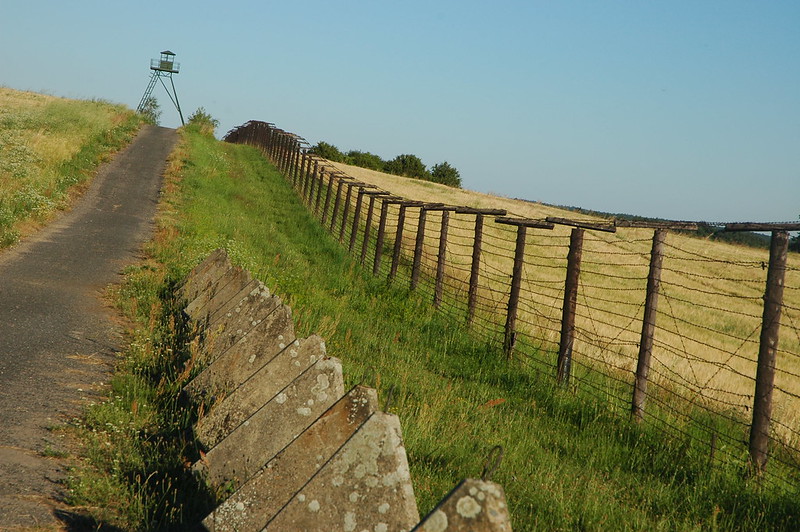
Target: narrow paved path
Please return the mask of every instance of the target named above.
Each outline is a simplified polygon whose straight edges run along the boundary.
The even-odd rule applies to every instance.
[[[103,167],[75,208],[35,236],[0,254],[0,530],[40,526],[57,529],[69,519],[58,510],[59,482],[64,476],[64,460],[52,457],[60,447],[58,434],[48,429],[79,413],[80,407],[108,381],[114,356],[120,345],[120,335],[113,321],[114,313],[103,300],[106,286],[119,280],[123,267],[135,261],[141,244],[150,236],[164,167],[177,136],[174,130],[147,126],[126,149]]]

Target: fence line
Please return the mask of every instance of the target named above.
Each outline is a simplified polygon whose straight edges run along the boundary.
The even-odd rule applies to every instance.
[[[503,346],[507,358],[521,361],[538,372],[550,372],[562,386],[579,386],[611,402],[613,408],[628,412],[633,420],[710,446],[711,457],[725,455],[734,460],[747,451],[750,473],[791,485],[800,485],[800,292],[800,269],[787,260],[788,231],[800,230],[800,224],[727,224],[725,231],[770,231],[773,237],[769,256],[748,260],[717,247],[715,257],[704,253],[702,241],[671,238],[667,230],[692,231],[698,226],[689,222],[649,222],[578,220],[560,218],[530,219],[500,210],[422,202],[400,197],[352,177],[310,152],[304,139],[265,122],[251,121],[228,132],[225,141],[257,146],[288,179],[312,213],[364,266],[427,297],[442,312],[469,324],[476,332]],[[768,458],[782,465],[767,469]]]

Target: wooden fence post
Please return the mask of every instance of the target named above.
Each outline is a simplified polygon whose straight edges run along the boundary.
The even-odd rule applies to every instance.
[[[663,229],[655,229],[653,237],[647,285],[646,297],[636,373],[632,403],[632,416],[635,422],[641,422],[643,418],[647,386],[655,329],[663,259],[663,247],[667,232]]]
[[[353,217],[352,228],[348,250],[353,252],[357,238],[360,216],[363,204],[363,196],[365,192],[365,188],[359,185]]]
[[[347,189],[342,210],[342,219],[340,228],[339,239],[340,243],[344,243],[344,238],[347,221],[350,207],[350,202],[352,193],[352,189],[355,184],[354,182],[351,182],[346,185]]]
[[[330,203],[333,187],[334,178],[336,177],[331,172],[328,176],[328,184],[326,192],[326,196],[323,208],[321,222],[324,227],[327,222],[328,211]],[[321,170],[320,175],[321,179],[324,179],[324,170]]]
[[[408,205],[404,203],[401,203],[399,208],[398,221],[393,249],[392,262],[389,275],[389,279],[393,279],[396,275],[398,269],[402,243],[402,239],[404,230],[406,209]]]
[[[278,138],[277,154],[277,165],[280,171],[285,174],[285,163],[286,147],[288,140],[285,132],[281,131]]]
[[[295,138],[290,139],[288,156],[287,161],[287,172],[289,177],[295,182],[299,181],[297,173],[293,171],[295,167],[294,163],[296,155],[296,148],[297,142]]]
[[[265,135],[265,151],[268,159],[274,164],[274,158],[273,154],[274,146],[274,128],[270,127],[266,127],[264,135]]]
[[[749,440],[749,451],[753,467],[758,475],[764,472],[768,457],[769,437],[776,362],[783,295],[789,236],[788,231],[772,231],[769,265],[765,294],[756,379],[752,422]]]
[[[445,267],[446,251],[448,233],[449,219],[449,210],[442,210],[442,216],[437,261],[436,280],[434,294],[434,305],[437,309],[441,305],[443,294],[444,271]]]
[[[292,164],[291,164],[294,152],[294,145],[295,141],[292,137],[287,135],[286,156],[285,164],[284,164],[286,176],[290,179],[296,182],[296,176],[293,175],[292,171]]]
[[[274,166],[279,168],[278,161],[278,150],[280,137],[276,128],[270,129],[270,158]]]
[[[291,140],[288,134],[284,133],[283,137],[282,162],[281,167],[284,174],[287,179],[291,180],[291,177],[288,173],[288,163],[290,152],[290,148]]]
[[[301,196],[303,201],[307,203],[309,195],[309,186],[310,176],[309,172],[305,172],[306,155],[307,154],[303,153],[300,163],[300,168],[298,173],[299,179],[301,183]]]
[[[385,238],[385,233],[388,215],[388,211],[390,203],[384,198],[381,205],[381,213],[380,213],[378,230],[376,242],[376,250],[373,263],[373,275],[379,274],[382,257]]]
[[[517,226],[517,231],[511,284],[507,309],[507,314],[504,332],[503,348],[507,358],[511,359],[514,348],[516,337],[516,325],[522,274],[528,227],[534,228],[553,229],[554,225],[551,223],[521,218],[495,218],[496,223]]]
[[[584,229],[576,227],[572,229],[570,240],[564,298],[562,309],[561,335],[557,363],[557,383],[565,385],[569,384],[574,338],[574,327],[583,240]]]
[[[315,159],[314,164],[314,168],[313,173],[315,178],[318,182],[317,190],[317,194],[315,204],[314,211],[318,216],[320,211],[320,206],[322,195],[322,188],[324,184],[324,179],[322,173],[319,168],[318,160]]]
[[[467,304],[468,308],[467,322],[470,326],[474,321],[477,304],[477,300],[479,283],[479,276],[482,248],[482,242],[484,219],[485,215],[503,216],[506,214],[506,210],[494,209],[478,209],[466,207],[459,207],[454,211],[458,214],[474,214],[476,217],[475,222],[472,254],[470,272]]]
[[[526,242],[527,227],[524,225],[519,225],[517,229],[517,234],[515,248],[514,264],[512,271],[512,278],[507,311],[504,340],[504,352],[509,360],[511,357],[515,342],[516,330],[516,324],[522,272]]]
[[[291,139],[288,134],[284,133],[284,138],[282,160],[282,170],[288,180],[292,178],[289,174],[289,162],[291,151]]]
[[[331,233],[335,232],[334,231],[335,223],[340,208],[342,187],[344,186],[344,179],[340,177],[337,183],[336,195],[332,214],[330,222],[331,222],[330,229]]]
[[[362,243],[360,261],[362,265],[365,263],[366,257],[368,250],[368,245],[371,232],[371,227],[374,214],[374,209],[376,198],[379,196],[384,196],[388,195],[388,192],[378,191],[367,192],[370,198],[365,225],[364,235]],[[376,253],[377,255],[377,248]]]
[[[412,267],[410,289],[415,290],[418,284],[421,266],[421,262],[424,245],[426,218],[426,210],[424,205],[420,209],[417,230]]]
[[[484,214],[478,213],[475,220],[474,235],[470,273],[468,295],[468,313],[467,322],[471,325],[474,321],[477,303],[480,263],[482,248],[482,237],[484,221]]]
[[[304,182],[304,199],[307,205],[311,208],[311,199],[313,195],[313,191],[314,183],[313,177],[310,171],[310,156],[309,161],[308,168],[306,168],[306,155],[304,151],[303,155],[303,159],[300,168],[300,175]]]
[[[293,176],[298,179],[300,178],[300,163],[301,149],[299,140],[295,139],[292,148],[293,152],[290,164],[291,165],[290,170]]]

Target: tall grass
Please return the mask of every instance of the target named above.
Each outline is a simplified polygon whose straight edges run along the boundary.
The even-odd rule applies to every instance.
[[[68,204],[72,187],[87,182],[96,166],[126,144],[139,127],[140,121],[136,114],[122,106],[100,101],[84,101],[70,100],[34,93],[17,91],[0,87],[0,248],[13,244],[34,225],[47,219],[52,213]]]
[[[298,336],[317,332],[325,338],[329,353],[342,359],[348,383],[374,382],[385,399],[388,387],[395,386],[393,411],[400,415],[420,512],[427,513],[461,478],[480,476],[487,451],[497,443],[505,447],[505,458],[494,478],[505,486],[516,530],[700,530],[797,529],[800,501],[795,490],[745,479],[746,458],[719,453],[712,459],[710,446],[694,433],[666,438],[660,433],[631,425],[610,411],[608,404],[580,390],[555,388],[550,375],[540,375],[531,367],[507,362],[497,348],[451,322],[407,289],[367,275],[306,211],[282,177],[252,148],[218,143],[208,136],[185,131],[165,186],[157,237],[148,249],[152,259],[145,267],[158,273],[144,295],[122,294],[121,301],[141,314],[123,374],[149,375],[158,390],[158,371],[171,359],[181,369],[180,345],[167,342],[169,349],[145,348],[146,356],[137,356],[137,345],[155,346],[152,330],[162,327],[169,333],[174,314],[149,311],[170,298],[168,289],[158,298],[158,290],[183,277],[190,268],[216,247],[226,247],[234,262],[250,270],[293,308]],[[171,405],[164,395],[165,412],[148,422],[150,429],[133,428],[127,436],[147,443],[156,432],[183,434],[190,416],[184,415],[177,430]],[[131,491],[147,469],[139,467],[113,476]],[[192,461],[192,443],[179,438],[178,452],[168,462]],[[129,411],[139,410],[155,401],[113,398]],[[600,374],[590,374],[597,388],[613,391],[615,384]],[[192,509],[176,500],[183,525]],[[718,426],[718,431],[742,437],[737,426]],[[91,505],[91,497],[84,492],[82,504]],[[176,466],[177,478],[185,480],[182,470]],[[102,419],[91,427],[101,432]],[[160,528],[179,527],[162,521]]]

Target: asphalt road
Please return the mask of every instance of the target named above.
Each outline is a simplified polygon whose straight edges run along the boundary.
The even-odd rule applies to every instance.
[[[103,295],[108,285],[119,281],[123,267],[136,261],[142,243],[150,237],[165,163],[176,139],[175,130],[146,126],[127,148],[103,167],[72,210],[29,239],[0,254],[0,530],[40,526],[51,528],[70,527],[71,515],[59,502],[66,459],[53,457],[63,446],[58,432],[49,429],[80,413],[80,406],[95,397],[109,379],[115,353],[121,347],[120,331]]]

